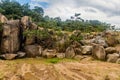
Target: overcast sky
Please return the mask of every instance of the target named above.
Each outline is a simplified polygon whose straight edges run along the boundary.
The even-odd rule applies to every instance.
[[[64,20],[68,18],[76,13],[81,13],[81,17],[84,19],[93,19],[91,20],[95,19],[99,20],[103,22],[107,22],[113,24],[114,26],[114,24],[118,26],[120,25],[120,0],[16,0],[19,1],[21,4],[26,3],[30,3],[31,7],[36,6],[40,6],[44,8],[45,14],[45,15],[49,15],[51,17],[58,17],[58,16],[62,18],[62,20]]]

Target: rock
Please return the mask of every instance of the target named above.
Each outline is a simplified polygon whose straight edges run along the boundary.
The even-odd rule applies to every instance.
[[[105,39],[100,36],[97,36],[94,41],[95,43],[105,47],[108,47],[108,45],[105,40]]]
[[[24,52],[17,52],[18,57],[17,55],[18,58],[22,58],[26,56],[26,53]]]
[[[105,52],[108,54],[116,53],[118,51],[113,47],[109,47],[105,49]]]
[[[73,58],[75,56],[75,52],[73,48],[73,46],[72,48],[71,46],[67,48],[65,53],[65,57],[68,58]]]
[[[108,45],[108,46],[112,46],[112,47],[117,45],[119,43],[117,38],[116,37],[111,35],[111,36],[106,37],[106,41]]]
[[[65,52],[67,48],[70,44],[69,37],[66,35],[64,35],[64,36],[56,38],[57,39],[55,48],[56,48],[57,51],[61,53]]]
[[[94,42],[91,42],[91,40],[82,40],[79,42],[83,45],[89,45]]]
[[[21,18],[21,22],[23,30],[23,31],[28,30],[36,30],[38,27],[35,23],[34,24],[29,16],[25,16]]]
[[[30,31],[37,30],[38,27],[37,26],[34,22],[33,24],[32,21],[30,17],[29,16],[25,16],[21,18],[22,30],[24,32]],[[27,45],[31,45],[35,43],[35,35],[32,35],[28,36],[30,35],[25,35],[23,38],[24,44]]]
[[[79,30],[75,30],[71,33],[76,36],[80,36],[81,35],[81,31]]]
[[[21,22],[23,29],[24,30],[29,29],[32,22],[31,18],[29,16],[25,16],[21,18]]]
[[[82,46],[82,54],[85,55],[91,55],[92,53],[92,48],[94,47],[90,46]]]
[[[118,64],[120,64],[120,58],[118,58],[116,62]]]
[[[24,47],[26,54],[26,56],[29,57],[36,57],[41,55],[42,53],[42,47],[38,45],[27,45],[26,47],[25,45],[25,49]]]
[[[36,30],[38,27],[35,23],[31,23],[30,28],[31,29]]]
[[[72,46],[75,48],[81,48],[81,46],[82,46],[79,42],[76,41],[72,42]]]
[[[42,56],[48,58],[52,58],[56,57],[56,50],[53,50],[45,49],[42,54]]]
[[[6,23],[8,20],[5,16],[0,13],[0,23]]]
[[[116,62],[120,56],[118,55],[120,54],[115,53],[113,54],[108,54],[107,57],[107,62],[109,62],[116,63]]]
[[[27,45],[31,45],[35,43],[35,37],[33,36],[26,36],[25,43],[23,44]]]
[[[19,20],[10,20],[12,21],[7,21],[6,24],[3,25],[2,28],[3,26],[2,36],[1,45],[1,49],[2,51],[0,52],[5,53],[10,53],[17,52],[20,48],[20,24]]]
[[[92,56],[97,59],[101,60],[105,60],[106,56],[105,50],[103,46],[98,45],[94,45],[92,51]]]
[[[77,55],[73,58],[77,60],[81,60],[85,58],[85,56],[81,55]]]
[[[57,55],[57,58],[63,59],[61,58],[65,58],[65,53],[57,53],[56,57]]]
[[[119,44],[115,46],[116,51],[120,53],[120,44]]]
[[[81,48],[74,48],[75,54],[81,55],[82,54],[81,50],[82,52]]]
[[[0,57],[6,60],[11,60],[15,59],[18,55],[17,54],[9,53],[5,53],[7,54],[0,55]]]

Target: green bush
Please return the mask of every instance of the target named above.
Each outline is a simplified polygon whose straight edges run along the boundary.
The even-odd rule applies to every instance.
[[[78,37],[74,35],[72,35],[68,38],[70,38],[70,40],[80,42],[82,39],[83,41],[83,36],[78,36]]]

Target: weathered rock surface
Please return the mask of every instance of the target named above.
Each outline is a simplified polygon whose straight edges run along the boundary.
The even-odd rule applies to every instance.
[[[8,20],[5,16],[0,13],[0,22],[2,23],[6,23]]]
[[[61,58],[65,58],[65,53],[57,53],[56,57],[57,55],[57,58],[63,59]]]
[[[115,47],[109,47],[105,49],[106,53],[109,54],[116,53],[117,51]]]
[[[29,16],[25,16],[21,18],[21,22],[23,30],[30,29],[31,22],[32,22],[30,17]]]
[[[94,39],[94,43],[98,44],[105,47],[108,47],[108,45],[103,37],[99,36],[98,36]]]
[[[48,58],[54,58],[56,55],[56,50],[53,50],[45,49],[42,54],[43,57]]]
[[[2,51],[0,52],[4,53],[8,53],[17,52],[20,48],[20,25],[19,20],[10,20],[12,21],[7,21],[5,25],[4,23],[3,27],[2,25],[3,29],[1,43],[1,49]]]
[[[97,59],[101,60],[105,60],[106,58],[106,53],[104,47],[99,45],[94,45],[92,51],[92,56]]]
[[[0,57],[6,60],[10,60],[14,59],[19,55],[11,53],[8,53],[0,55]]]
[[[38,28],[36,24],[32,22],[31,18],[29,16],[25,16],[21,18],[21,22],[22,28],[23,33],[27,31],[36,30]],[[35,44],[35,35],[25,35],[23,38],[24,44],[26,45],[30,45]]]
[[[24,58],[26,55],[26,53],[24,52],[17,52],[17,57],[20,58]]]
[[[91,55],[92,53],[92,48],[94,47],[90,46],[82,46],[82,54],[85,55]]]
[[[42,47],[38,45],[28,45],[26,46],[25,47],[26,56],[28,57],[36,57],[41,55],[42,53]]]
[[[68,58],[73,58],[75,56],[75,52],[73,48],[73,46],[72,48],[71,46],[67,48],[65,53],[65,57]]]
[[[113,54],[108,54],[107,57],[107,61],[109,62],[116,63],[116,62],[120,56],[119,54],[115,53]]]

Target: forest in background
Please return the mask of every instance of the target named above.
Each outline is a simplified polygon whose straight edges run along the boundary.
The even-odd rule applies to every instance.
[[[21,17],[26,16],[30,16],[32,20],[33,21],[39,26],[45,28],[49,28],[55,30],[62,31],[60,30],[65,31],[63,30],[68,31],[70,31],[79,30],[83,32],[97,32],[95,31],[99,32],[103,31],[109,28],[111,25],[104,22],[103,22],[96,20],[85,20],[79,16],[81,16],[81,13],[77,13],[77,11],[73,16],[71,15],[70,19],[64,20],[66,21],[61,20],[61,18],[59,17],[52,18],[47,15],[44,15],[44,11],[42,7],[36,6],[33,8],[32,9],[28,3],[22,5],[18,2],[14,0],[1,0],[0,5],[0,13],[1,13],[6,16],[9,20],[14,19],[21,19]]]

